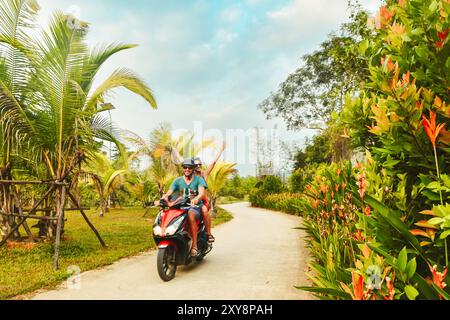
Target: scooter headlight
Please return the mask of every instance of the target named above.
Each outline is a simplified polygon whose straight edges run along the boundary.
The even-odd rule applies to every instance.
[[[174,235],[181,225],[183,221],[183,218],[179,218],[166,228],[165,235],[166,236],[170,236]]]
[[[154,235],[158,236],[162,236],[162,230],[160,226],[155,226],[153,229],[153,231]]]

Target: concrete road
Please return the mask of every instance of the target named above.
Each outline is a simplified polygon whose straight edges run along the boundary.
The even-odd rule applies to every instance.
[[[106,268],[81,273],[79,286],[68,286],[66,281],[58,290],[37,293],[32,299],[49,299],[53,300],[76,299],[100,300],[105,299],[170,300],[229,300],[233,299],[252,300],[273,299],[277,300],[294,299],[313,299],[308,293],[295,289],[295,285],[309,285],[305,276],[307,253],[303,241],[303,231],[294,228],[300,226],[301,222],[300,218],[262,209],[251,208],[247,202],[222,206],[234,215],[234,220],[213,229],[216,240],[213,251],[202,262],[186,267],[178,267],[176,278],[167,284],[159,278],[156,267],[156,252],[152,251],[132,258],[122,260]]]

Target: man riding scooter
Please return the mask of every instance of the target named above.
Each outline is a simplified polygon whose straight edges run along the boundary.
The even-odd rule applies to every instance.
[[[222,147],[219,151],[214,159],[206,169],[207,170],[202,171],[203,164],[200,158],[193,159],[195,165],[195,169],[194,174],[203,178],[206,183],[209,176],[213,170],[219,159],[222,155],[226,148],[226,143],[224,140]],[[203,204],[201,207],[202,216],[205,223],[206,229],[208,236],[208,242],[210,243],[215,242],[215,238],[212,234],[211,229],[211,216],[208,214],[211,208],[208,202],[206,192],[203,198]],[[172,151],[175,161],[181,163],[185,160],[180,154],[177,149],[178,148],[173,148]]]
[[[182,162],[183,176],[178,178],[173,182],[168,191],[163,197],[168,203],[170,201],[170,197],[175,194],[179,195],[183,194],[190,197],[191,201],[191,206],[188,213],[189,222],[192,240],[191,256],[196,258],[199,254],[197,244],[197,222],[201,217],[201,209],[203,205],[203,199],[207,185],[203,178],[194,174],[195,165],[193,159],[186,159]]]

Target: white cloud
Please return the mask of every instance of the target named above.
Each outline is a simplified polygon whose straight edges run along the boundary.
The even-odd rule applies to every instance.
[[[347,0],[296,0],[288,5],[280,9],[273,11],[267,13],[269,24],[273,24],[275,31],[270,37],[277,38],[282,41],[293,41],[297,40],[299,35],[302,36],[308,35],[315,36],[324,31],[328,32],[334,29],[347,18],[348,14],[347,9]]]
[[[383,0],[362,0],[360,1],[362,6],[371,13],[375,13],[379,8],[381,5],[381,1]]]
[[[220,51],[222,49],[226,46],[233,42],[238,36],[237,34],[231,31],[224,29],[218,29],[215,33],[215,39],[218,43],[218,47]]]
[[[245,2],[249,5],[251,6],[255,6],[260,4],[261,2],[261,0],[247,0]]]
[[[40,0],[44,13],[39,20],[47,23],[47,18],[56,7],[66,11],[74,3],[81,8],[80,18],[92,23],[89,38],[89,44],[117,42],[138,43],[139,47],[118,54],[106,65],[98,80],[104,79],[116,67],[128,67],[140,74],[155,92],[160,109],[155,112],[142,99],[122,90],[118,91],[111,103],[119,107],[112,112],[114,121],[121,127],[135,131],[144,137],[160,122],[171,122],[175,128],[179,127],[190,129],[195,120],[204,121],[206,128],[241,128],[245,130],[255,126],[270,128],[275,123],[283,124],[280,120],[266,121],[264,114],[256,109],[256,105],[269,95],[287,75],[298,67],[302,55],[313,50],[332,31],[337,29],[341,23],[347,20],[347,0],[292,0],[281,9],[278,1],[264,2],[264,8],[274,8],[262,16],[261,9],[255,10],[251,6],[262,5],[263,0],[243,0],[240,5],[229,5],[222,11],[208,11],[218,8],[208,0],[195,1],[188,5],[182,0],[180,6],[174,6],[158,0],[141,0],[129,6],[118,1],[68,0]],[[301,139],[304,133],[286,133],[288,139]],[[362,0],[364,4],[376,9],[373,0]],[[147,11],[132,9],[146,7],[153,9]],[[119,6],[121,11],[114,11]]]
[[[238,20],[242,15],[242,11],[240,7],[241,6],[235,5],[233,6],[228,8],[222,11],[220,15],[222,20],[228,22],[234,22]]]

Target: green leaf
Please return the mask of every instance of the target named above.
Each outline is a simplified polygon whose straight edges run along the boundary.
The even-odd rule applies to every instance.
[[[393,167],[401,162],[400,160],[395,160],[389,159],[389,160],[384,162],[384,167],[392,168]]]
[[[440,236],[440,239],[443,240],[447,238],[450,234],[450,230],[448,230],[444,231]]]
[[[435,300],[439,298],[436,292],[427,282],[424,278],[417,273],[416,273],[412,279],[412,282],[417,283],[419,291],[426,299],[431,300]]]
[[[440,217],[444,217],[448,215],[450,215],[450,207],[448,203],[444,206],[440,205],[436,206],[433,207],[433,213]]]
[[[441,183],[436,181],[431,183],[427,186],[427,188],[432,190],[435,191],[443,190],[443,188],[441,184],[439,184]]]
[[[448,67],[450,70],[450,56],[446,61],[445,65],[447,69]]]
[[[418,36],[423,34],[424,32],[423,28],[419,28],[421,27],[417,28],[416,28],[411,31],[411,34],[415,36]]]
[[[399,254],[398,258],[397,259],[397,266],[400,271],[404,273],[406,271],[407,261],[407,253],[406,248],[407,247],[403,248]]]
[[[429,224],[434,225],[439,225],[444,222],[444,219],[437,217],[433,218],[428,221]]]
[[[441,295],[443,299],[448,300],[450,300],[450,294],[449,294],[445,291],[443,290],[433,283],[433,288]]]
[[[407,240],[410,244],[424,260],[428,263],[429,259],[423,254],[423,249],[420,244],[416,237],[411,234],[407,225],[401,221],[398,214],[394,211],[370,196],[365,196],[365,202],[373,208],[375,213],[378,212],[381,217],[395,229],[396,229],[403,238]]]
[[[429,200],[435,201],[439,201],[440,199],[440,198],[439,194],[432,192],[429,190],[424,190],[423,193]]]
[[[404,42],[410,42],[412,40],[406,33],[401,36],[401,37]]]
[[[408,279],[411,279],[414,275],[416,271],[417,265],[416,258],[413,258],[413,259],[409,261],[406,268],[406,272]]]
[[[304,287],[294,287],[297,289],[309,292],[331,295],[332,296],[337,297],[348,300],[351,300],[352,298],[348,293],[336,289],[328,288],[305,287]]]
[[[409,300],[415,300],[419,293],[413,286],[409,285],[405,286],[405,292]]]
[[[427,59],[428,55],[428,49],[426,47],[422,46],[419,46],[415,48],[415,51],[418,56],[422,59]]]
[[[442,181],[443,181],[445,186],[449,188],[450,188],[450,177],[448,175],[442,174],[441,173],[441,177],[440,175]],[[450,56],[447,60],[446,67],[448,62],[449,65],[448,67],[450,68]]]
[[[360,45],[359,48],[361,54],[365,54],[365,53],[369,47],[370,45],[369,40],[367,39],[363,41],[362,40]]]
[[[437,1],[434,1],[430,4],[429,9],[430,13],[435,13],[438,8],[439,5]]]

